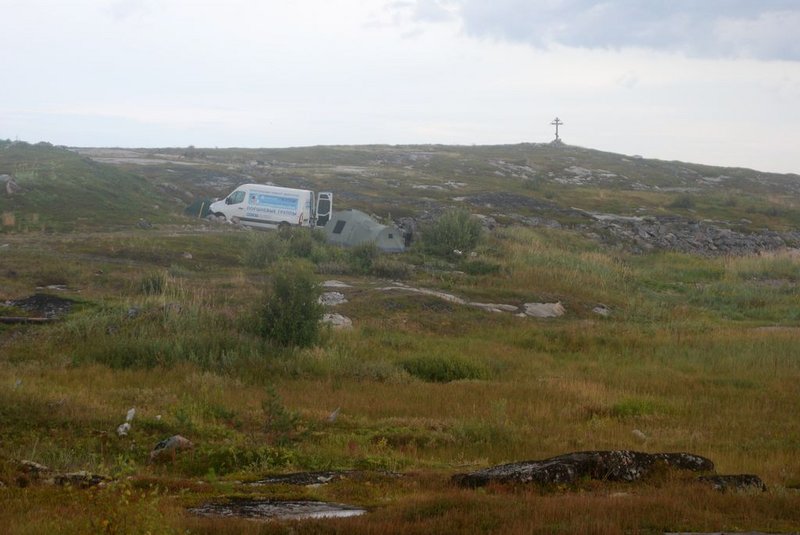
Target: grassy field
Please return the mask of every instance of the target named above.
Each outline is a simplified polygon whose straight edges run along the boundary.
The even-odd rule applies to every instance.
[[[799,256],[790,250],[756,256],[707,258],[667,252],[638,255],[604,248],[575,231],[509,226],[484,234],[472,257],[436,257],[416,247],[403,255],[365,257],[363,251],[340,250],[292,237],[283,254],[306,257],[319,279],[345,281],[347,302],[332,309],[353,319],[353,330],[327,330],[311,348],[284,348],[262,338],[254,327],[274,272],[258,251],[275,246],[275,237],[181,217],[179,209],[150,215],[154,228],[136,228],[137,212],[155,199],[162,176],[153,168],[136,175],[45,146],[47,154],[76,166],[98,166],[101,174],[141,193],[117,224],[104,225],[107,196],[99,190],[86,223],[73,224],[66,213],[45,214],[30,182],[24,210],[41,210],[43,227],[7,228],[0,236],[0,316],[37,315],[3,302],[43,292],[73,301],[71,309],[60,321],[42,325],[0,325],[0,526],[7,533],[634,533],[741,531],[791,532],[800,529],[800,395]],[[672,472],[635,484],[588,481],[556,488],[490,486],[476,491],[451,485],[451,475],[492,465],[594,449],[687,451],[712,458],[719,473],[758,473],[768,486],[767,493],[720,493]],[[194,517],[186,509],[209,500],[234,497],[326,500],[365,507],[369,514],[349,519],[268,522]],[[448,292],[471,302],[514,304],[561,301],[567,312],[562,318],[540,319],[486,311],[423,294],[384,289],[397,277],[410,286]],[[18,471],[19,459],[37,461],[58,472],[85,470],[114,478],[103,487],[87,489],[42,484]],[[317,487],[245,485],[273,473],[339,469],[364,471],[363,475]],[[149,463],[149,452],[157,442],[176,433],[191,439],[196,447],[165,463]],[[354,165],[351,157],[337,161],[346,148],[330,148],[308,164]],[[128,437],[114,432],[132,406],[137,411]],[[277,153],[236,156],[243,160],[288,158]],[[497,176],[463,187],[493,190]],[[558,196],[590,196],[560,184]],[[35,159],[39,181],[50,160]],[[428,175],[451,180],[447,166]],[[608,317],[592,312],[600,304],[612,311]],[[338,419],[330,423],[326,416],[339,407]],[[696,207],[714,200],[703,195]]]

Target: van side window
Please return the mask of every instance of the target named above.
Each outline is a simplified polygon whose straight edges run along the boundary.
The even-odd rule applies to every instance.
[[[346,222],[341,220],[337,221],[335,226],[332,232],[334,234],[341,234],[345,226]]]
[[[245,191],[236,191],[229,196],[226,200],[226,204],[239,204],[244,200],[245,196]]]

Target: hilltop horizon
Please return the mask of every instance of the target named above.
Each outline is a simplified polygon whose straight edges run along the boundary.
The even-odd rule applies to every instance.
[[[394,147],[392,148],[423,147],[484,148],[499,147],[530,146],[546,147],[560,145],[564,147],[604,153],[631,158],[649,160],[669,163],[688,164],[773,174],[800,176],[800,171],[777,171],[769,169],[735,165],[720,164],[706,161],[696,161],[679,158],[671,158],[622,152],[600,148],[579,145],[565,142],[561,139],[558,144],[552,141],[527,141],[487,143],[450,143],[428,142],[393,143],[374,142],[368,143],[328,143],[289,145],[259,146],[252,145],[220,146],[190,144],[184,145],[137,145],[73,144],[55,143],[47,140],[31,141],[9,138],[5,140],[20,143],[27,143],[33,145],[42,143],[79,150],[84,149],[159,150],[178,150],[182,149],[211,150],[280,150],[325,148]]]

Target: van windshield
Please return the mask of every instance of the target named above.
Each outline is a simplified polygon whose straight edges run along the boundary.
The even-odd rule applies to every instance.
[[[236,191],[231,194],[226,200],[226,204],[238,204],[243,201],[245,196],[245,192],[240,190],[241,191]]]

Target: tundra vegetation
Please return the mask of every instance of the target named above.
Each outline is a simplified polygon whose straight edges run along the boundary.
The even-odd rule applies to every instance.
[[[140,156],[162,161],[146,164],[96,151],[89,156],[46,145],[0,142],[0,174],[13,175],[22,192],[0,194],[0,212],[15,214],[0,233],[0,316],[39,316],[45,312],[21,301],[34,294],[68,300],[51,323],[0,325],[0,525],[8,533],[644,533],[744,531],[789,532],[800,527],[800,396],[796,395],[800,376],[800,258],[792,245],[756,254],[690,254],[607,242],[568,207],[627,215],[712,218],[751,233],[763,227],[789,233],[800,220],[794,189],[797,178],[623,157],[568,147],[345,147],[264,151],[172,149]],[[224,195],[246,176],[334,191],[334,204],[400,217],[429,215],[414,246],[401,255],[381,255],[374,247],[332,248],[308,229],[258,233],[182,215],[191,198]],[[766,492],[724,493],[668,470],[640,483],[586,481],[560,486],[491,485],[476,490],[454,486],[451,475],[502,463],[551,457],[574,451],[616,449],[697,453],[713,460],[719,473],[757,473],[769,487]],[[208,501],[255,498],[342,502],[369,510],[362,517],[261,522],[196,517],[187,510]],[[397,290],[402,287],[441,291],[467,302],[521,306],[529,302],[561,302],[567,314],[546,320],[490,311],[431,293]],[[348,301],[327,309],[353,319],[352,329],[318,328],[317,285],[335,278]],[[20,468],[20,460],[36,461],[58,474],[83,470],[112,478],[101,486],[53,485]],[[359,472],[321,486],[248,485],[272,474],[338,470]],[[177,434],[195,445],[161,462],[150,462],[149,453],[158,442]],[[685,199],[669,188],[694,181],[694,176],[728,177],[725,193],[707,179]],[[479,231],[470,213],[494,218],[493,229]],[[605,170],[603,181],[588,184],[583,168]],[[137,409],[126,436],[115,432],[133,406]],[[530,223],[536,216],[560,225]]]

